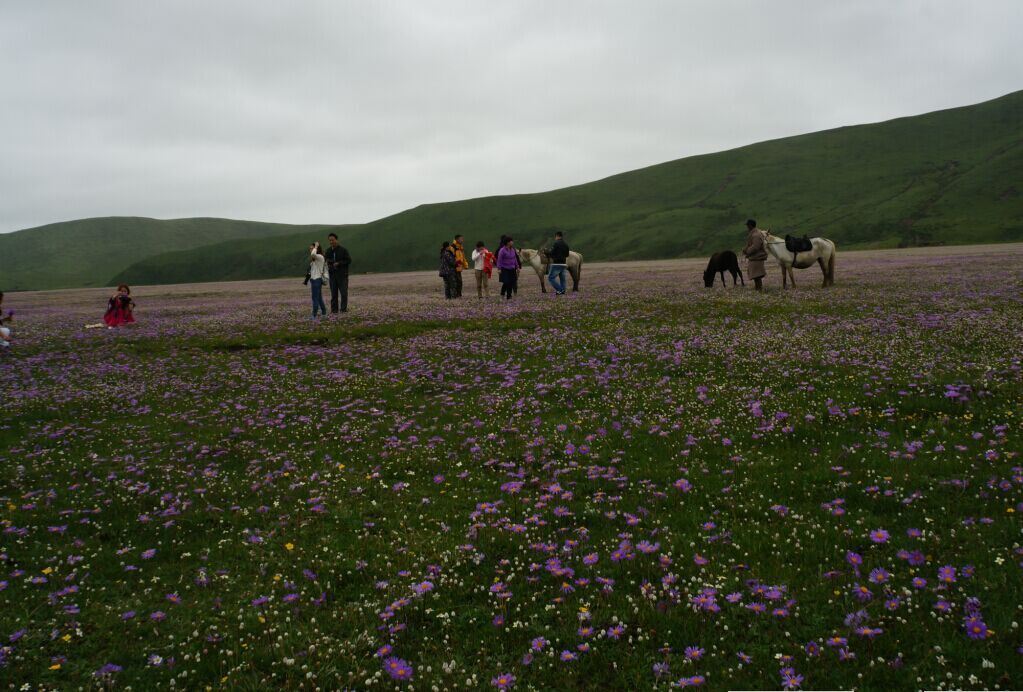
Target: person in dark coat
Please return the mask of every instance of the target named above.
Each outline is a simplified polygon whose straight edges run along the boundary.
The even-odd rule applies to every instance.
[[[456,274],[457,276],[455,256],[451,250],[449,241],[443,241],[439,259],[439,274],[444,283],[445,299],[452,299],[457,297]]]
[[[338,237],[334,232],[328,235],[329,245],[324,255],[327,263],[329,284],[331,296],[331,314],[348,312],[348,285],[349,269],[351,262],[351,257],[348,250],[339,244]]]
[[[564,240],[562,232],[559,231],[555,233],[555,240],[549,251],[550,263],[550,267],[548,275],[548,280],[555,291],[556,295],[565,295],[566,285],[567,263],[570,250],[568,245]]]

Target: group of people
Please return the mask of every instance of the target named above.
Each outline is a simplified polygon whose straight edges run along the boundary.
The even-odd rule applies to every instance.
[[[467,260],[463,235],[459,234],[442,244],[439,261],[439,274],[443,281],[445,299],[462,298],[463,290],[462,272],[469,269],[471,260],[479,299],[490,296],[489,285],[494,269],[498,269],[501,296],[509,301],[517,292],[522,260],[511,236],[501,235],[496,256],[480,239]],[[330,286],[332,314],[348,312],[349,269],[352,261],[349,251],[340,244],[336,233],[330,233],[325,251],[318,241],[309,245],[309,266],[305,282],[310,286],[312,305],[312,320],[328,315],[322,292],[324,286]],[[746,222],[748,232],[746,244],[742,252],[748,263],[748,273],[758,291],[762,291],[768,255],[763,233],[752,218]],[[114,328],[134,323],[135,304],[129,286],[121,283],[110,297],[102,323],[86,325],[87,328],[102,327]],[[557,295],[563,295],[566,290],[567,263],[570,249],[561,231],[555,233],[554,240],[548,252],[549,268],[547,279]],[[0,348],[10,348],[13,310],[2,316],[3,292],[0,292]]]
[[[320,312],[325,317],[327,312],[322,293],[323,286],[328,284],[331,295],[331,314],[344,313],[348,311],[348,299],[349,269],[352,261],[349,251],[339,243],[336,233],[329,233],[328,238],[328,247],[325,252],[318,241],[310,245],[309,266],[305,281],[310,286],[312,303],[312,320],[316,320]]]
[[[518,277],[522,267],[522,260],[511,236],[501,235],[496,256],[486,246],[483,240],[478,241],[471,255],[476,282],[478,299],[489,297],[489,284],[494,268],[498,270],[501,287],[500,294],[509,301],[517,292]],[[452,241],[443,241],[439,258],[439,275],[443,282],[445,299],[462,298],[462,272],[470,267],[464,250],[464,236],[458,233]],[[555,239],[549,251],[550,265],[548,280],[557,295],[564,295],[566,288],[567,261],[570,251],[561,231],[555,233]]]

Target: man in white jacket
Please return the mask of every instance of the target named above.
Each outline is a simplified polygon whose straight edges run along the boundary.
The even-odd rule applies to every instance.
[[[485,246],[484,242],[481,239],[477,244],[471,255],[474,265],[474,270],[476,281],[478,297],[481,299],[486,295],[489,299],[489,290],[488,283],[494,262],[494,256]]]

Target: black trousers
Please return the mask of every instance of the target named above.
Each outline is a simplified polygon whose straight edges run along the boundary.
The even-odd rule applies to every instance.
[[[331,313],[337,313],[340,307],[340,312],[347,312],[348,308],[348,276],[347,272],[339,272],[331,271],[329,274],[329,283],[331,295]]]
[[[517,291],[517,277],[516,270],[512,269],[500,269],[500,280],[502,284],[501,291],[501,296],[506,296],[507,299],[511,299],[514,292]]]
[[[457,297],[456,290],[456,283],[455,274],[449,274],[441,277],[444,283],[445,297],[447,299],[452,299]]]
[[[462,272],[456,271],[455,276],[455,288],[456,290],[455,297],[461,297],[462,295],[463,284],[462,279]]]

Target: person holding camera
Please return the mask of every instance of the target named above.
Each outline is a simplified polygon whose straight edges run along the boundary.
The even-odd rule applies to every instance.
[[[312,321],[317,319],[318,308],[326,317],[327,311],[322,294],[322,286],[328,278],[327,264],[321,246],[317,241],[309,246],[309,269],[306,278],[311,287],[312,307]]]
[[[330,233],[328,237],[329,245],[325,253],[325,259],[327,263],[329,284],[331,296],[331,314],[348,312],[348,283],[349,267],[351,263],[351,257],[347,249],[339,244],[338,237],[335,233]]]
[[[120,284],[115,293],[108,299],[108,306],[103,319],[107,327],[111,329],[136,322],[133,316],[135,304],[131,296],[130,288],[125,284]]]

